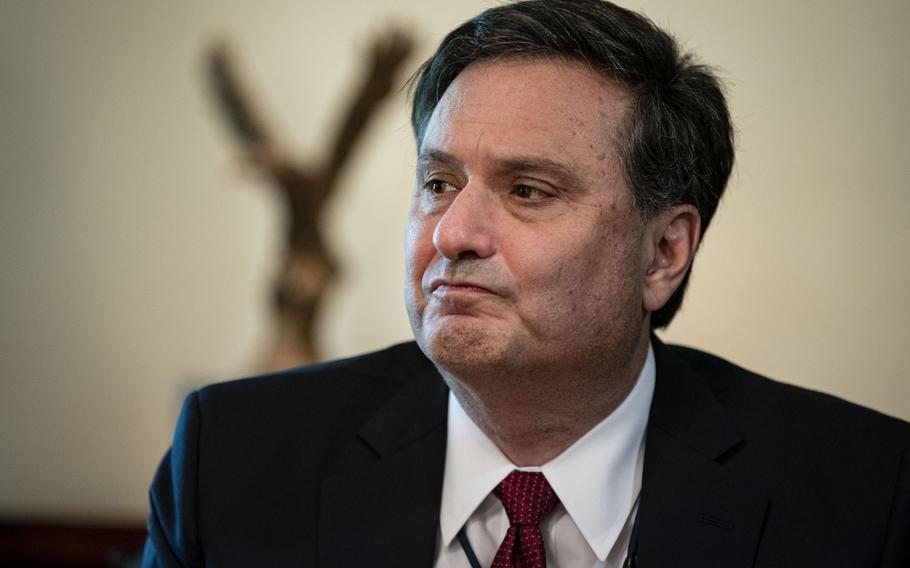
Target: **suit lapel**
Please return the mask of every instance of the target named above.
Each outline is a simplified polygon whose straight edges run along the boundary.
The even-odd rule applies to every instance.
[[[657,381],[648,428],[642,494],[639,511],[638,565],[643,568],[703,566],[752,567],[767,507],[767,492],[759,484],[732,476],[722,464],[743,442],[738,431],[702,378],[654,337]],[[435,551],[446,444],[447,389],[435,369],[427,366],[361,428],[357,439],[339,455],[331,474],[323,480],[320,504],[319,564],[322,568],[367,565],[392,565],[406,568],[432,566]]]
[[[432,565],[437,535],[446,440],[447,389],[435,369],[429,368],[407,383],[399,393],[382,406],[360,430],[357,439],[338,458],[334,473],[324,479],[322,485],[320,518],[319,553],[321,567],[377,566],[424,567]]]
[[[735,568],[752,566],[767,507],[767,491],[757,483],[734,477],[723,465],[724,459],[735,452],[743,442],[740,434],[702,378],[655,337],[653,342],[657,366],[657,381],[648,428],[642,495],[639,513],[639,566],[644,568],[668,566],[721,566]]]

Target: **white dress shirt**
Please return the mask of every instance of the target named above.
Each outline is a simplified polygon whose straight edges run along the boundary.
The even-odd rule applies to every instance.
[[[645,433],[655,381],[654,351],[649,347],[646,361],[635,385],[626,398],[612,413],[557,457],[540,467],[519,468],[512,464],[467,415],[455,397],[450,392],[448,412],[448,433],[438,541],[435,568],[471,568],[457,535],[462,525],[481,566],[490,565],[510,525],[502,503],[490,492],[514,469],[542,472],[561,502],[541,525],[549,568],[619,568],[624,559],[637,506],[643,462]]]

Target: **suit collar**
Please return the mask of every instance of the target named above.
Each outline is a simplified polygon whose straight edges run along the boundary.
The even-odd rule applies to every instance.
[[[652,335],[652,343],[655,354],[658,380],[651,408],[649,428],[662,430],[682,444],[712,460],[716,459],[742,441],[742,437],[737,427],[730,419],[702,377],[695,372],[688,364],[674,353],[656,337]],[[659,447],[657,452],[652,452],[652,456],[659,455]]]
[[[433,430],[444,425],[446,416],[448,388],[434,367],[430,366],[419,371],[417,377],[409,382],[400,392],[379,408],[377,412],[360,428],[358,435],[381,459],[389,456],[409,445],[416,442]]]
[[[767,490],[759,483],[734,477],[723,464],[744,442],[738,429],[714,395],[705,380],[682,359],[658,340],[653,338],[657,368],[657,380],[646,441],[645,469],[639,516],[639,567],[712,565],[739,568],[752,566],[767,507]]]
[[[413,567],[432,565],[438,529],[438,517],[446,439],[445,425],[448,389],[434,367],[423,359],[420,370],[360,428],[357,439],[350,444],[335,461],[334,472],[323,479],[320,516],[319,554],[321,567],[363,566],[367,565]]]

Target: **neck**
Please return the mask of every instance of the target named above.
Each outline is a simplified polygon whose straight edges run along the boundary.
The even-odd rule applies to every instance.
[[[457,399],[473,422],[491,439],[510,461],[519,467],[543,465],[555,458],[614,411],[632,390],[643,367],[649,344],[649,335],[646,329],[633,348],[626,355],[570,369],[544,369],[540,367],[507,371],[499,369],[470,376],[443,374]]]

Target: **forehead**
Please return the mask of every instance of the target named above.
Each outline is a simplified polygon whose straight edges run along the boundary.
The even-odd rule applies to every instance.
[[[455,148],[498,154],[505,152],[518,155],[542,155],[574,165],[575,160],[602,159],[615,154],[615,141],[628,107],[629,96],[624,88],[582,64],[545,59],[513,59],[472,64],[459,74],[443,95],[428,122],[420,151]]]

